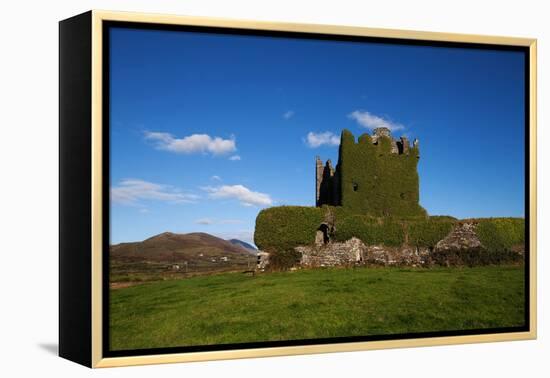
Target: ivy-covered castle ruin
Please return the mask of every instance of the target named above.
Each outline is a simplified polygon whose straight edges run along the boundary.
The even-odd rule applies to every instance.
[[[407,138],[403,136],[398,140],[393,138],[389,129],[385,128],[376,128],[372,136],[364,133],[356,140],[352,133],[347,130],[342,130],[338,162],[334,169],[330,159],[324,164],[320,158],[316,157],[316,207],[325,205],[341,206],[359,214],[378,216],[413,216],[426,215],[425,211],[419,204],[419,177],[417,171],[417,165],[419,157],[419,147],[416,138],[411,146]]]
[[[350,266],[374,264],[422,266],[441,265],[477,265],[507,263],[516,263],[522,261],[525,248],[525,223],[523,218],[484,218],[459,220],[450,216],[429,216],[419,203],[419,176],[417,170],[420,155],[418,141],[414,140],[412,145],[405,136],[395,140],[388,128],[376,128],[372,134],[363,134],[356,140],[353,134],[346,130],[342,131],[337,164],[334,168],[330,160],[324,162],[317,156],[315,166],[316,206],[279,206],[263,209],[257,216],[254,237],[255,244],[262,250],[274,269],[282,269],[297,265],[305,267]]]

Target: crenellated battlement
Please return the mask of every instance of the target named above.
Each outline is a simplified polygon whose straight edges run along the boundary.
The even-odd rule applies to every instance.
[[[418,215],[425,214],[425,210],[419,206],[419,182],[417,170],[417,165],[419,157],[419,143],[416,138],[411,145],[407,137],[403,136],[398,139],[393,139],[390,129],[383,127],[375,129],[372,135],[367,133],[363,134],[356,140],[353,134],[347,130],[342,131],[339,150],[338,162],[334,168],[330,159],[325,163],[317,155],[316,160],[316,206],[329,205],[347,207],[357,212],[379,216],[400,215]]]
[[[342,138],[345,138],[349,141],[353,140],[353,143],[362,145],[367,144],[375,145],[376,146],[384,144],[384,140],[389,140],[390,148],[390,154],[407,155],[411,150],[410,142],[406,136],[402,136],[398,139],[394,139],[389,128],[383,127],[374,129],[372,136],[371,134],[365,133],[359,136],[358,140],[356,142],[353,135],[349,131],[345,130],[342,133]],[[418,139],[414,139],[412,147],[416,149],[416,154],[418,155],[419,144]]]

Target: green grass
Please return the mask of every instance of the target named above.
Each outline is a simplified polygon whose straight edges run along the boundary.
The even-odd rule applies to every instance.
[[[231,343],[335,337],[361,335],[375,335],[517,326],[524,325],[524,272],[522,266],[487,266],[471,268],[444,268],[426,269],[370,268],[309,270],[264,274],[254,277],[235,273],[145,284],[111,291],[110,314],[111,348],[117,350]]]

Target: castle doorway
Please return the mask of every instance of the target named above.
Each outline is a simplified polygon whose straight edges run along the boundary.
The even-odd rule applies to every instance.
[[[329,233],[329,227],[328,225],[323,223],[324,224],[321,224],[316,233],[315,243],[319,246],[326,244],[328,244],[330,240]]]

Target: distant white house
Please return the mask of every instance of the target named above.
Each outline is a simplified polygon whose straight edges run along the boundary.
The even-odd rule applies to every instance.
[[[227,262],[228,261],[228,257],[226,256],[224,256],[219,259],[222,261]]]
[[[259,251],[256,256],[257,256],[257,269],[261,270],[261,271],[265,270],[265,268],[269,263],[269,253],[261,251]]]

